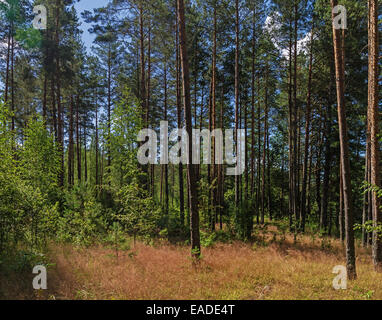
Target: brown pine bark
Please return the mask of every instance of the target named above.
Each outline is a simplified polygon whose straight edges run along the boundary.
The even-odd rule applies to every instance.
[[[224,167],[221,163],[218,167],[218,208],[219,220],[220,230],[223,230],[223,221],[224,203],[225,199],[224,198]],[[221,96],[220,117],[220,128],[223,129],[224,123],[224,89],[222,86],[221,91]]]
[[[354,236],[354,222],[352,198],[351,179],[350,164],[349,155],[348,136],[346,116],[345,93],[345,83],[343,66],[344,68],[343,56],[344,47],[341,43],[341,31],[335,28],[334,23],[333,24],[333,39],[336,76],[337,99],[338,109],[338,118],[340,139],[341,157],[342,175],[343,179],[345,223],[346,243],[346,254],[347,274],[349,279],[357,279]],[[338,4],[337,0],[331,0],[332,12],[334,7]],[[334,12],[332,13],[332,18],[334,22],[335,15]]]
[[[379,28],[378,23],[379,13],[378,0],[368,0],[369,12],[369,78],[368,82],[369,104],[368,110],[370,125],[371,149],[371,183],[373,187],[381,188],[380,173],[380,162],[379,132],[380,134],[379,125]],[[376,229],[373,233],[373,261],[376,272],[382,272],[382,238],[380,233]],[[373,192],[373,222],[374,228],[380,227],[382,222],[382,218],[380,210],[380,200],[375,189]]]
[[[81,164],[82,164],[81,153],[81,144],[80,129],[79,110],[79,104],[80,102],[79,95],[77,95],[76,104],[76,140],[77,160],[77,178],[79,183],[81,183],[81,179],[82,175],[81,176],[82,171]]]
[[[148,127],[152,128],[152,118],[150,117],[151,107],[151,75],[152,71],[151,62],[151,35],[152,29],[151,20],[149,24],[148,41],[148,61],[147,82],[147,101],[146,116],[146,120],[145,120]],[[151,195],[154,199],[155,193],[155,165],[153,164],[149,167],[151,168],[150,173],[151,193]]]
[[[84,155],[84,176],[85,184],[88,180],[88,169],[87,152],[87,137],[86,122],[84,122],[83,129],[83,137]]]
[[[294,0],[294,57],[293,88],[293,108],[292,115],[293,145],[293,160],[294,164],[293,177],[293,195],[294,199],[293,204],[293,212],[295,216],[295,220],[297,225],[298,217],[298,212],[299,196],[298,183],[299,179],[298,172],[299,168],[298,145],[298,138],[299,140],[298,131],[298,118],[299,112],[298,107],[297,92],[298,82],[297,84],[298,56],[298,23],[299,19],[298,12],[298,1]],[[297,228],[297,226],[294,227]]]
[[[14,51],[15,51],[14,37],[12,34],[11,41],[11,109],[12,113],[11,120],[11,131],[14,132],[15,130],[15,84],[14,75],[15,65],[14,61],[15,59],[15,55]],[[14,27],[12,22],[12,30],[14,30]]]
[[[168,164],[164,164],[163,166],[164,172],[164,192],[165,190],[164,197],[165,195],[164,203],[164,208],[166,216],[169,212],[169,191],[168,170]],[[164,120],[167,121],[168,119],[167,111],[168,105],[167,107],[168,100],[168,96],[167,75],[167,65],[165,62],[164,71]]]
[[[306,205],[307,191],[308,169],[309,150],[310,144],[310,131],[311,109],[311,91],[312,87],[313,53],[313,45],[314,25],[314,21],[311,32],[311,40],[310,38],[311,43],[310,50],[309,67],[308,84],[307,103],[305,117],[305,138],[304,151],[303,174],[301,200],[300,208],[301,208],[300,215],[301,221],[300,230],[305,233],[306,213]]]
[[[217,42],[217,4],[215,0],[213,6],[213,35],[212,70],[212,112],[211,116],[212,120],[212,130],[216,130],[216,90],[217,82],[216,78]],[[216,151],[216,142],[214,136],[212,139],[212,175],[211,182],[212,180],[211,197],[211,201],[213,210],[212,215],[212,230],[214,231],[217,220],[216,218],[217,194],[216,189],[217,191],[216,179],[218,174],[217,171],[217,167],[215,159]]]
[[[196,165],[191,164],[193,152],[192,149],[193,144],[192,131],[191,99],[190,92],[190,82],[189,65],[187,47],[187,40],[184,1],[178,0],[179,38],[180,36],[180,52],[182,71],[183,92],[183,96],[185,115],[186,130],[189,136],[188,155],[189,159],[189,163],[187,166],[187,171],[189,191],[190,217],[191,244],[192,256],[197,259],[200,258],[201,253],[200,238],[199,221],[198,200],[198,196],[196,176]]]
[[[257,162],[257,181],[256,202],[256,222],[258,226],[260,223],[260,204],[261,198],[260,194],[261,182],[261,112],[260,91],[260,79],[258,74],[257,77],[257,91],[258,95],[257,108],[257,143],[258,147]]]
[[[62,187],[64,186],[64,144],[63,123],[63,119],[62,117],[63,113],[61,101],[61,81],[60,58],[60,26],[61,0],[56,0],[56,25],[55,40],[56,50],[55,54],[56,62],[56,88],[57,110],[57,121],[58,143],[58,147],[60,154],[61,166],[61,170],[59,176],[59,186]]]
[[[292,44],[293,39],[292,32],[292,20],[289,23],[289,66],[288,89],[288,98],[289,116],[288,123],[289,121],[288,132],[289,154],[289,208],[289,217],[290,231],[293,231],[293,212],[295,205],[295,174],[294,176],[295,168],[295,157],[294,148],[295,148],[293,135],[294,131],[294,114],[293,109],[294,109],[292,97],[293,89],[293,74],[292,53],[293,49]]]
[[[52,107],[51,111],[52,115],[53,128],[56,144],[58,141],[58,128],[57,119],[56,100],[55,89],[54,76],[52,76],[51,83],[51,91]]]
[[[95,142],[95,180],[97,191],[99,191],[100,182],[99,179],[99,141],[98,122],[98,93],[96,88],[95,95]]]
[[[44,72],[44,77],[43,94],[42,109],[42,114],[44,122],[44,125],[46,129],[47,117],[47,88],[48,80],[46,72]]]
[[[250,165],[251,175],[250,190],[251,196],[253,203],[253,209],[249,211],[247,226],[247,238],[251,238],[253,229],[253,221],[254,217],[253,210],[257,210],[256,209],[256,205],[255,182],[255,147],[256,143],[255,138],[255,130],[256,132],[255,123],[255,72],[256,44],[256,9],[253,10],[253,18],[252,25],[253,23],[252,42],[252,48],[251,71],[251,156]]]
[[[69,121],[69,139],[68,160],[68,183],[69,187],[72,187],[74,183],[74,153],[73,132],[74,131],[73,124],[73,96],[70,96],[70,100]]]
[[[9,83],[10,64],[11,45],[12,28],[10,26],[9,29],[7,41],[7,47],[6,66],[6,74],[5,83],[4,102],[7,103],[8,101]]]
[[[265,191],[266,185],[266,167],[270,165],[266,161],[268,141],[268,114],[269,110],[268,101],[268,66],[267,64],[266,70],[266,74],[265,95],[265,101],[264,108],[265,106],[264,123],[264,137],[263,141],[262,170],[262,201],[261,220],[261,224],[264,225],[265,221],[265,196],[266,189]]]
[[[239,119],[239,93],[240,89],[239,76],[239,62],[240,54],[239,56],[240,46],[240,31],[239,8],[239,0],[235,0],[235,125],[236,147],[237,154],[239,150],[238,147],[238,141]],[[240,205],[240,183],[239,176],[235,174],[235,202],[237,211]]]
[[[179,34],[178,11],[178,4],[176,0],[176,28],[175,33],[176,33],[175,37],[176,43],[176,95],[177,117],[177,123],[179,129],[183,127],[182,122],[182,114],[181,99],[180,76],[180,65],[179,38]],[[180,220],[182,227],[185,223],[185,211],[184,188],[183,163],[179,163],[178,168],[179,192],[180,217]],[[201,112],[201,119],[202,117],[203,110]],[[181,142],[180,136],[178,142]],[[203,101],[201,108],[203,109]]]
[[[340,197],[339,216],[339,224],[340,236],[340,240],[343,242],[345,240],[344,229],[344,199],[343,186],[342,167],[340,163]]]
[[[329,195],[330,175],[331,171],[332,151],[331,144],[332,120],[332,111],[331,102],[332,98],[328,97],[327,106],[327,110],[325,116],[325,155],[324,174],[323,185],[322,200],[320,218],[320,227],[324,232],[328,232],[328,213],[329,199],[330,193]],[[331,91],[329,87],[329,96],[331,96]]]
[[[144,42],[145,38],[144,31],[144,18],[143,5],[141,0],[139,7],[139,13],[140,41],[140,63],[141,71],[140,75],[141,87],[141,94],[142,114],[142,118],[145,124],[146,116],[146,92],[145,71],[145,51]]]

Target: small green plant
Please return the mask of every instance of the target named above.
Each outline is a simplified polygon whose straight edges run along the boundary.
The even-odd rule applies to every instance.
[[[363,294],[361,294],[361,298],[363,298],[367,300],[371,300],[373,298],[375,291],[371,290]]]

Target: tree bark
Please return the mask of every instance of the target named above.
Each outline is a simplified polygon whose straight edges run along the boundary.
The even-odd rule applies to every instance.
[[[69,140],[68,161],[68,183],[69,187],[72,187],[74,183],[74,153],[73,132],[73,119],[73,96],[70,96],[70,100],[69,121]]]
[[[179,38],[180,36],[180,51],[182,70],[183,96],[185,115],[186,130],[189,136],[188,152],[189,162],[187,166],[187,171],[189,191],[190,215],[191,246],[191,252],[193,257],[199,259],[201,254],[199,222],[198,197],[196,174],[196,165],[191,164],[193,152],[192,148],[193,144],[192,129],[191,101],[190,92],[190,84],[189,65],[187,47],[187,40],[184,1],[178,0]]]
[[[176,36],[176,94],[177,118],[178,129],[183,128],[182,121],[181,94],[180,81],[180,69],[179,34],[178,11],[178,4],[176,0],[176,32],[175,30]],[[178,168],[179,192],[180,217],[180,222],[183,227],[185,223],[185,213],[184,186],[183,163],[179,163]],[[181,139],[179,136],[178,143]],[[203,103],[202,106],[203,109]]]
[[[304,152],[303,175],[302,187],[301,198],[301,205],[300,203],[301,213],[300,215],[301,219],[301,224],[300,228],[302,232],[305,232],[306,214],[306,203],[307,191],[308,169],[309,150],[310,144],[310,130],[311,108],[311,95],[312,81],[313,59],[313,49],[314,21],[311,32],[311,37],[310,42],[311,40],[309,63],[308,88],[307,99],[307,103],[305,117],[305,139]]]
[[[369,78],[368,82],[369,104],[369,108],[368,109],[370,125],[371,147],[371,183],[373,187],[377,187],[380,191],[381,186],[379,165],[380,166],[379,127],[379,44],[379,30],[378,21],[379,15],[378,0],[368,0],[369,12]],[[382,272],[382,240],[380,232],[374,229],[373,236],[373,261],[376,272]],[[375,189],[373,192],[373,222],[374,228],[381,227],[382,219],[380,211],[380,200]]]
[[[80,102],[79,95],[77,95],[76,104],[76,140],[77,160],[77,178],[79,183],[81,183],[81,174],[82,170],[81,165],[82,161],[81,156],[81,149],[80,130],[79,111],[79,104]]]
[[[342,174],[344,186],[344,202],[345,222],[346,244],[346,252],[347,274],[349,279],[357,279],[354,236],[354,222],[352,198],[351,179],[347,125],[346,117],[345,94],[345,88],[344,69],[343,54],[344,48],[341,44],[341,35],[340,30],[336,29],[333,21],[333,38],[335,62],[337,95],[338,113],[338,118],[340,138],[341,156]],[[332,12],[332,18],[334,22],[335,15],[333,11],[334,7],[338,4],[337,0],[331,0]]]

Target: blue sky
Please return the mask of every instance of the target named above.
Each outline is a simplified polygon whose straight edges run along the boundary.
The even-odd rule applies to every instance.
[[[92,11],[93,8],[96,8],[105,6],[109,1],[107,0],[82,0],[74,5],[77,11],[82,23],[81,28],[84,31],[83,36],[83,41],[84,41],[87,48],[90,48],[92,44],[93,38],[93,36],[88,33],[88,28],[89,30],[90,25],[82,21],[81,14],[84,10],[87,10]]]

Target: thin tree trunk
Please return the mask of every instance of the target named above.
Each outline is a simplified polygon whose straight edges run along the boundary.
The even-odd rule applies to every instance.
[[[61,0],[56,0],[56,32],[55,36],[56,52],[56,88],[57,92],[56,97],[57,101],[58,127],[57,132],[58,130],[58,146],[60,155],[61,163],[61,170],[59,176],[59,186],[62,187],[64,186],[64,145],[63,126],[61,96],[61,81],[60,58],[60,16]]]
[[[95,177],[97,192],[99,192],[99,184],[100,186],[99,179],[99,142],[98,123],[98,93],[96,89],[95,96],[95,118],[96,116],[95,125],[95,135],[96,133],[95,142],[95,154],[96,152],[95,159]]]
[[[239,0],[235,0],[235,13],[236,17],[235,24],[235,37],[236,35],[235,42],[235,125],[236,147],[236,154],[238,154],[239,150],[238,138],[239,122],[239,92],[240,88],[239,77],[239,65],[240,37],[239,39],[240,33],[239,8]],[[239,211],[240,201],[240,191],[239,176],[235,174],[235,198],[236,210]],[[239,213],[237,211],[237,219]]]
[[[42,114],[44,122],[44,125],[46,129],[47,119],[47,88],[48,78],[46,72],[44,72],[44,77],[43,94],[43,107],[42,105],[43,110]]]
[[[79,104],[80,100],[79,99],[79,95],[77,95],[76,104],[76,140],[77,160],[77,178],[79,183],[81,183],[81,170],[82,172],[81,163],[81,149],[80,130],[79,111]]]
[[[328,216],[329,194],[329,189],[331,166],[332,155],[331,144],[332,117],[331,112],[331,99],[329,98],[327,102],[327,112],[325,118],[325,136],[326,140],[325,147],[325,160],[324,171],[323,190],[322,203],[321,207],[320,224],[320,228],[326,232],[328,231]]]
[[[83,129],[83,134],[84,156],[84,176],[85,184],[88,180],[88,170],[87,153],[87,134],[86,127],[86,123],[84,120]]]
[[[180,68],[179,35],[178,12],[178,4],[176,0],[176,32],[175,30],[176,36],[176,94],[177,118],[178,129],[183,128],[182,121],[181,94],[180,81]],[[181,225],[184,226],[185,222],[185,218],[184,187],[183,164],[181,161],[178,166],[179,191],[180,218]],[[178,143],[181,139],[179,136]],[[203,101],[202,103],[202,109],[203,107]],[[201,118],[202,116],[202,110],[201,112]]]
[[[311,32],[311,42],[310,51],[309,66],[308,87],[307,102],[305,118],[306,123],[305,128],[305,142],[303,170],[302,192],[301,195],[301,215],[300,213],[301,219],[301,231],[305,233],[306,213],[306,203],[307,191],[308,169],[309,150],[310,142],[310,129],[311,107],[311,96],[312,80],[313,58],[313,45],[314,25],[314,21]]]
[[[68,161],[68,183],[69,187],[72,187],[74,183],[74,174],[73,170],[74,158],[74,153],[73,132],[73,120],[74,122],[73,115],[73,96],[70,96],[70,100],[69,129],[69,140]]]
[[[183,92],[185,115],[186,130],[190,138],[189,139],[188,151],[189,163],[187,166],[187,171],[189,191],[190,215],[191,245],[192,256],[198,259],[201,255],[199,221],[198,198],[196,175],[196,166],[190,163],[193,153],[192,148],[193,144],[192,131],[192,122],[191,107],[189,70],[189,66],[187,48],[187,40],[185,16],[184,1],[182,0],[178,0],[178,13],[179,25],[180,47],[180,51],[182,71]]]
[[[344,199],[343,186],[342,167],[340,163],[340,197],[339,216],[339,224],[340,238],[342,242],[345,240],[344,229]]]
[[[378,0],[368,0],[369,10],[369,81],[368,85],[369,99],[369,113],[371,144],[371,183],[373,187],[381,188],[380,173],[380,167],[379,128],[379,49],[379,27],[378,23],[379,13]],[[373,261],[376,272],[382,272],[382,240],[380,232],[374,229],[373,236]],[[377,191],[373,190],[373,218],[374,228],[380,227],[382,220],[380,209],[380,200]]]
[[[167,215],[169,212],[169,192],[168,173],[168,164],[164,164],[164,173],[165,193],[165,199],[164,204],[165,214]],[[167,87],[167,65],[165,62],[164,71],[164,117],[166,122],[168,119],[167,112],[167,99],[168,101],[167,92],[168,88]]]
[[[258,124],[257,133],[258,142],[257,140],[258,147],[257,164],[257,186],[256,205],[256,216],[257,214],[256,221],[258,226],[260,222],[260,198],[261,176],[261,113],[260,92],[260,83],[259,74],[257,77],[258,104],[257,102],[257,126]]]
[[[13,28],[9,27],[8,37],[7,46],[6,69],[5,90],[4,97],[4,102],[7,103],[8,101],[9,83],[10,63],[11,45],[12,29]]]
[[[342,174],[344,186],[344,199],[345,221],[346,245],[346,253],[347,273],[349,279],[357,279],[356,269],[355,247],[354,238],[354,219],[353,212],[351,178],[349,154],[348,137],[346,115],[344,79],[343,60],[343,55],[341,52],[345,49],[341,44],[341,35],[340,30],[336,29],[333,22],[333,38],[336,75],[337,98],[338,108],[338,118],[340,138],[341,156]],[[332,11],[338,3],[337,0],[331,0]],[[334,12],[332,12],[332,18],[334,22],[335,15]]]
[[[58,132],[57,117],[56,102],[55,87],[54,78],[52,75],[51,86],[51,90],[52,106],[52,111],[51,109],[52,114],[53,128],[56,144],[58,141]]]
[[[14,132],[15,130],[15,83],[14,76],[15,62],[14,64],[15,55],[14,51],[15,47],[14,41],[14,37],[12,34],[11,41],[11,109],[12,113],[11,120],[11,131]],[[12,24],[12,30],[14,29],[13,22]]]

